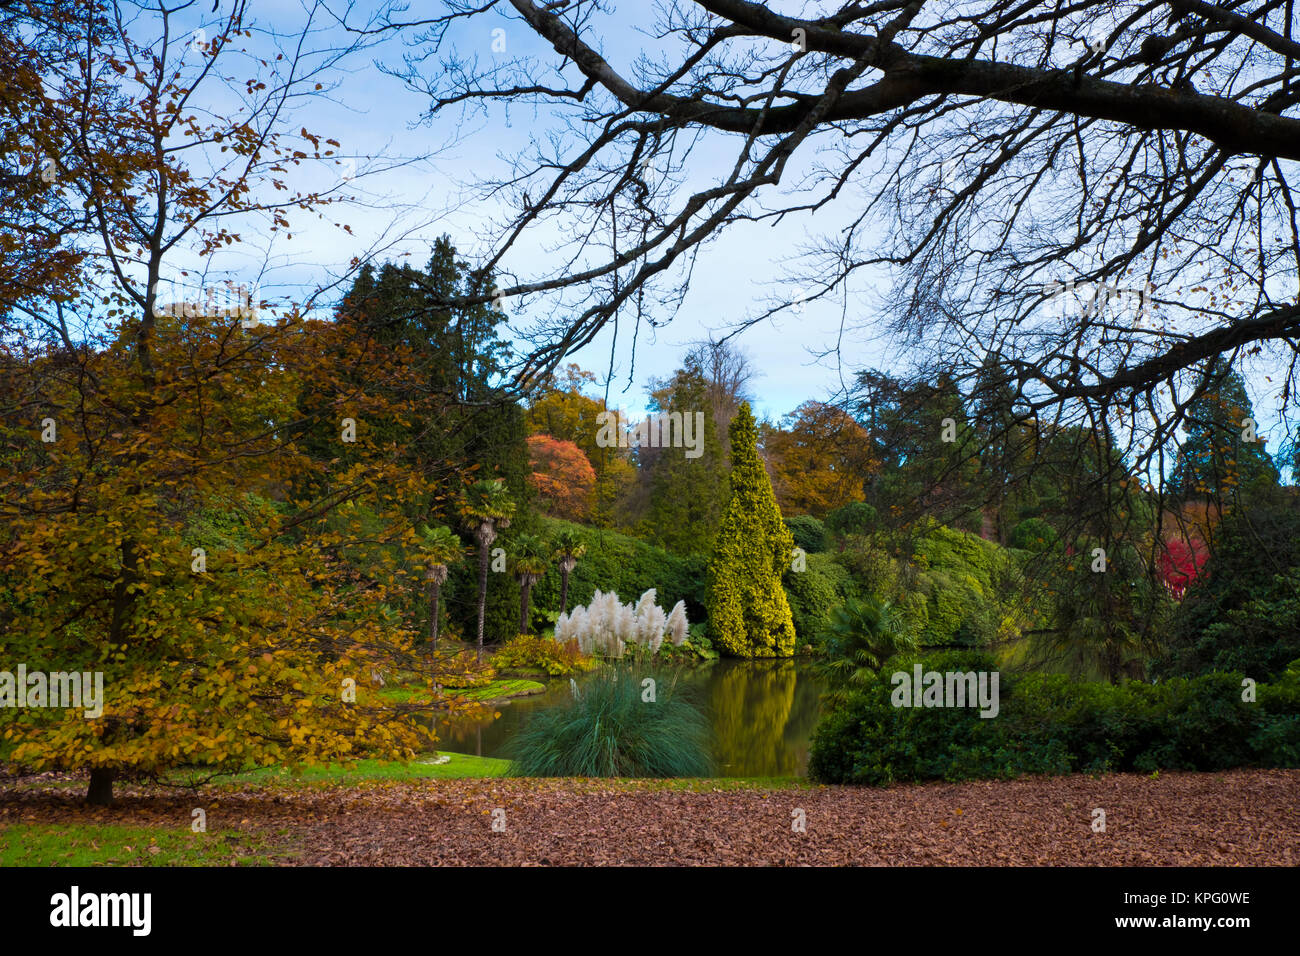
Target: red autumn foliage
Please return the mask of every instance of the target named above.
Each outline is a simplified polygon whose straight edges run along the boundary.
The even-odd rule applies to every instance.
[[[1186,540],[1179,538],[1167,540],[1159,558],[1159,567],[1162,581],[1176,599],[1181,599],[1192,582],[1198,578],[1209,555],[1208,548],[1197,538],[1193,537]]]
[[[596,477],[593,467],[584,452],[573,442],[539,434],[527,438],[531,470],[529,479],[538,496],[538,507],[553,516],[575,521],[584,519],[590,510]]]

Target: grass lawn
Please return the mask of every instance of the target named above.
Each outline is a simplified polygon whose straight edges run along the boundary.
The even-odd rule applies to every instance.
[[[0,867],[36,866],[191,866],[270,865],[275,848],[258,834],[229,831],[194,833],[187,829],[87,824],[38,825],[22,824],[0,828]]]
[[[297,776],[285,768],[263,768],[219,779],[213,783],[233,785],[265,783],[342,784],[370,781],[397,781],[427,779],[459,779],[496,777],[504,774],[508,761],[461,754],[443,753],[438,755],[452,758],[448,762],[439,764],[428,763],[435,755],[425,755],[408,764],[375,760],[360,760],[351,768],[335,765],[302,768]]]
[[[410,764],[367,759],[359,760],[351,768],[335,765],[302,768],[298,776],[283,767],[263,768],[214,779],[211,786],[242,786],[250,784],[267,784],[342,785],[375,781],[400,781],[426,779],[462,779],[498,777],[504,774],[509,761],[452,753],[440,753],[452,759],[442,764],[427,763],[434,755],[422,755]],[[86,790],[85,779],[20,780],[14,785],[17,790]],[[192,785],[204,778],[186,770],[176,770],[167,775],[168,783],[180,786]]]
[[[512,678],[495,680],[481,687],[461,689],[446,688],[445,693],[476,702],[486,702],[522,696],[544,693],[546,688],[544,683],[527,679]],[[383,700],[394,703],[406,703],[430,692],[426,688],[394,686],[380,689],[374,692]]]

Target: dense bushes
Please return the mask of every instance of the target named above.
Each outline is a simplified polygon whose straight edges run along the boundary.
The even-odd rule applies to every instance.
[[[835,535],[842,536],[857,534],[866,534],[875,529],[877,522],[877,512],[874,507],[863,502],[854,502],[836,509],[829,513],[825,520],[825,529]]]
[[[704,592],[705,564],[702,558],[677,556],[651,544],[612,531],[595,529],[554,519],[544,519],[541,524],[543,532],[551,536],[560,528],[572,528],[586,547],[586,552],[578,561],[570,577],[568,601],[570,607],[589,603],[596,590],[635,596],[653,588],[668,607],[684,599],[688,618],[698,621],[704,617]],[[560,583],[558,570],[552,569],[535,587],[533,593],[535,606],[547,610],[558,610]]]
[[[649,668],[634,662],[604,668],[582,684],[575,700],[535,713],[508,743],[506,754],[512,761],[509,774],[519,776],[632,777],[707,777],[712,771],[709,750],[709,726],[698,706],[688,698],[685,686],[670,670]]]
[[[882,668],[875,683],[823,717],[812,740],[809,773],[822,782],[872,784],[939,779],[1006,778],[1035,773],[1153,771],[1158,769],[1219,770],[1240,766],[1300,766],[1300,661],[1272,685],[1258,685],[1256,702],[1244,702],[1241,674],[1217,673],[1154,684],[1132,682],[1116,685],[1074,682],[1060,675],[1001,675],[998,716],[985,719],[972,707],[893,707],[891,675],[921,663],[925,671],[997,671],[996,659],[986,654],[961,650],[922,657],[897,657]]]
[[[580,652],[576,642],[558,642],[547,637],[529,634],[524,634],[512,639],[492,657],[492,666],[499,671],[513,670],[543,671],[550,677],[567,676],[587,669],[592,663]]]
[[[826,528],[820,520],[807,514],[784,519],[785,524],[792,534],[795,545],[810,554],[826,551]]]
[[[783,580],[796,632],[797,646],[801,648],[817,641],[825,630],[835,609],[857,594],[857,589],[849,572],[828,554],[809,554],[805,560],[805,571],[786,570]]]
[[[1018,523],[1010,535],[1009,544],[1012,548],[1028,551],[1037,554],[1051,549],[1059,540],[1059,536],[1051,524],[1039,517],[1029,517]]]
[[[1153,663],[1152,673],[1158,676],[1190,676],[1216,670],[1239,670],[1256,680],[1268,681],[1290,662],[1300,655],[1300,601],[1296,594],[1300,578],[1300,503],[1296,499],[1296,488],[1275,489],[1228,514],[1216,532],[1211,555],[1174,614],[1166,652]]]
[[[936,524],[918,528],[914,539],[896,542],[883,535],[852,535],[843,540],[844,548],[834,559],[848,569],[859,591],[895,603],[905,626],[921,647],[977,647],[1017,637],[1028,613],[1018,585],[1019,574],[1012,552],[978,536]],[[903,548],[910,548],[910,561]]]

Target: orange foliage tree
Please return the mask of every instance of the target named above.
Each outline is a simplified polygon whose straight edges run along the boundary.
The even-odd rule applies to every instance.
[[[537,506],[551,515],[573,521],[582,521],[590,512],[596,481],[596,474],[588,458],[578,446],[570,441],[556,439],[548,435],[531,435],[527,440],[531,468],[530,483],[537,493]]]
[[[598,525],[607,526],[613,522],[613,506],[630,489],[637,475],[629,449],[600,445],[597,439],[601,429],[598,417],[608,410],[605,402],[584,394],[583,389],[595,383],[595,376],[570,362],[560,374],[551,377],[529,406],[527,417],[530,433],[573,443],[587,459],[595,474],[595,485],[587,518]]]
[[[781,427],[764,429],[763,448],[777,499],[783,513],[788,515],[807,514],[820,518],[836,508],[865,499],[865,481],[880,468],[867,431],[840,408],[810,400],[782,419]]]

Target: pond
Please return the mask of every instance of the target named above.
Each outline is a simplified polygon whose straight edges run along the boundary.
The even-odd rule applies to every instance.
[[[725,660],[689,668],[683,678],[692,685],[713,730],[713,756],[718,777],[801,776],[806,772],[809,740],[820,713],[820,696],[826,686],[809,661],[749,661]],[[545,694],[517,699],[498,705],[499,719],[459,719],[440,728],[438,749],[490,757],[501,756],[505,742],[535,710],[564,703],[572,695],[567,678],[550,682]]]

